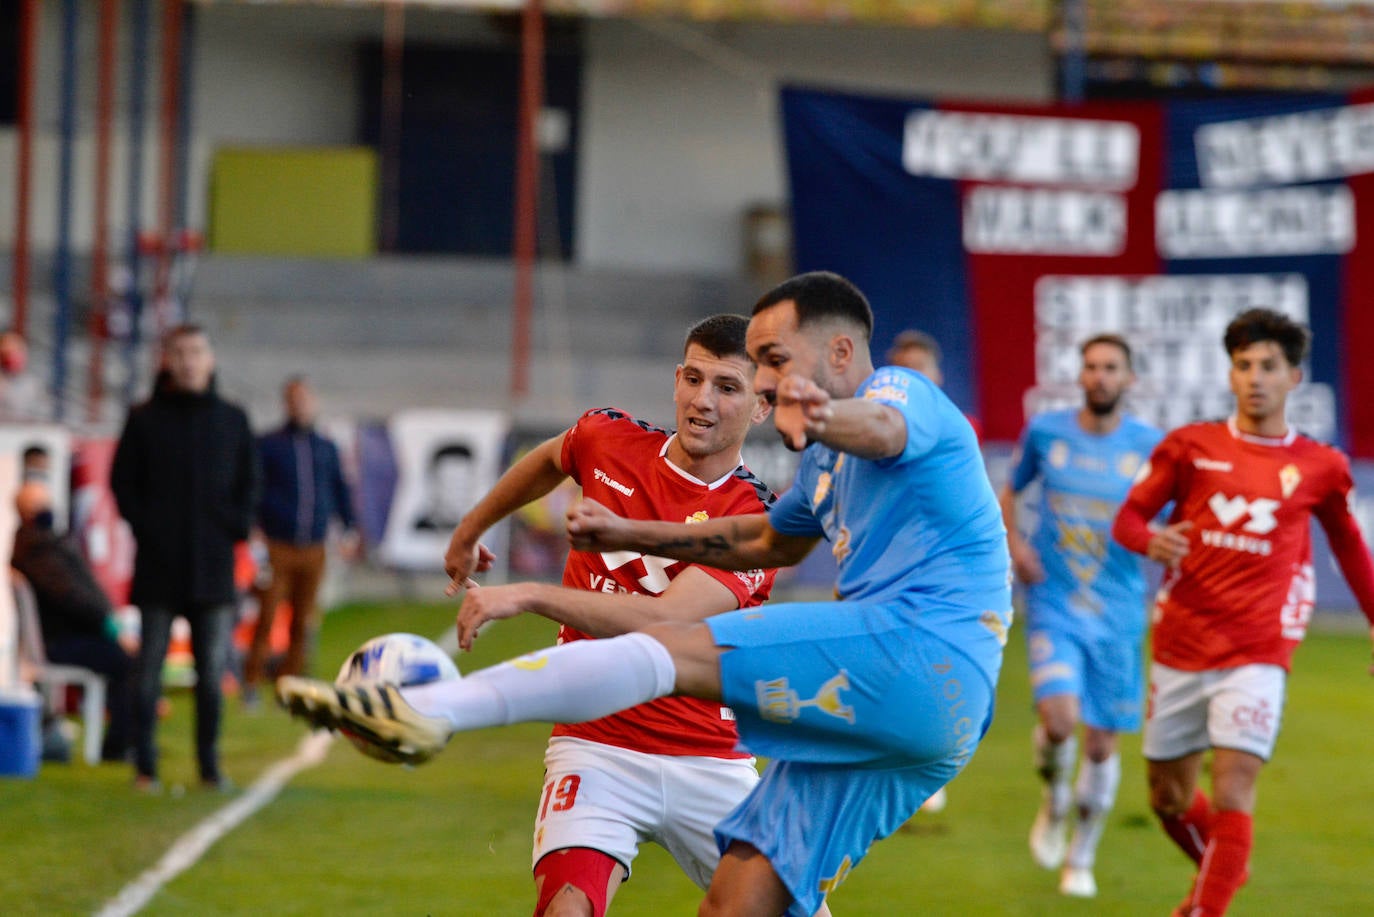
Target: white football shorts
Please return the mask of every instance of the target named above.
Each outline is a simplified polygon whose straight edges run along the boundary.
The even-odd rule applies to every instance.
[[[1271,757],[1280,728],[1287,674],[1283,668],[1272,664],[1252,664],[1231,668],[1195,672],[1175,669],[1156,663],[1151,666],[1148,708],[1142,744],[1145,759],[1167,762],[1209,748],[1233,749],[1251,753],[1267,761]]]
[[[550,740],[545,757],[545,777],[535,821],[532,864],[551,852],[572,847],[592,848],[611,856],[624,866],[628,874],[641,842],[653,841],[667,850],[691,880],[705,890],[720,858],[713,828],[742,801],[759,780],[754,758],[730,759],[700,756],[654,755],[560,735]]]

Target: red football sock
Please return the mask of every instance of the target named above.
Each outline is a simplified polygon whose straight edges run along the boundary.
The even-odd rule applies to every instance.
[[[1197,789],[1190,807],[1182,815],[1170,817],[1160,817],[1161,825],[1170,838],[1196,863],[1200,863],[1206,850],[1213,827],[1214,814],[1211,809],[1210,801],[1201,789]]]
[[[1207,917],[1218,917],[1225,913],[1232,898],[1248,877],[1248,861],[1252,845],[1252,815],[1239,811],[1219,811],[1214,817],[1210,841],[1200,866],[1194,900],[1198,913]]]

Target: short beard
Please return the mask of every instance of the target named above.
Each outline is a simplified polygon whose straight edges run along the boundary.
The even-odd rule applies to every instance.
[[[1085,398],[1085,405],[1094,416],[1100,417],[1104,417],[1109,415],[1116,411],[1120,401],[1120,396],[1118,396],[1105,403],[1099,403],[1094,401],[1090,398]]]

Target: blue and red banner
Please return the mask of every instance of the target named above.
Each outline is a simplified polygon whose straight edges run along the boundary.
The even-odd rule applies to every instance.
[[[934,335],[944,348],[946,389],[962,408],[980,418],[988,440],[1013,440],[1031,411],[1076,402],[1077,344],[1091,334],[1114,330],[1132,341],[1140,380],[1132,397],[1132,409],[1164,427],[1231,411],[1221,333],[1233,314],[1255,305],[1279,309],[1311,325],[1315,340],[1302,387],[1290,398],[1290,417],[1301,430],[1374,457],[1374,400],[1351,395],[1374,391],[1374,361],[1359,359],[1374,343],[1374,92],[1159,103],[1105,103],[1074,106],[995,106],[870,97],[788,88],[782,98],[797,268],[834,270],[854,280],[869,296],[876,315],[875,348],[881,354],[898,332],[913,326]]]

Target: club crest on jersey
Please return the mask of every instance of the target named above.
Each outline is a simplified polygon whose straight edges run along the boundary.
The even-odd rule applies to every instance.
[[[1069,459],[1069,446],[1064,440],[1055,440],[1051,445],[1048,451],[1047,459],[1050,466],[1057,469],[1061,469],[1067,466]]]
[[[707,521],[711,518],[705,510],[699,510],[684,518],[684,523],[689,524],[702,523]]]
[[[1295,464],[1289,464],[1280,470],[1279,476],[1283,498],[1287,499],[1292,496],[1297,487],[1302,482],[1302,476]]]
[[[1121,478],[1133,479],[1142,465],[1142,456],[1135,452],[1127,452],[1118,457],[1117,462],[1117,472]]]
[[[802,699],[798,693],[790,688],[788,677],[756,682],[756,694],[759,711],[764,719],[781,723],[789,723],[798,719],[803,709],[811,707],[853,725],[855,718],[854,709],[843,702],[839,692],[850,688],[847,672],[841,669],[838,674],[823,683],[811,699]]]

